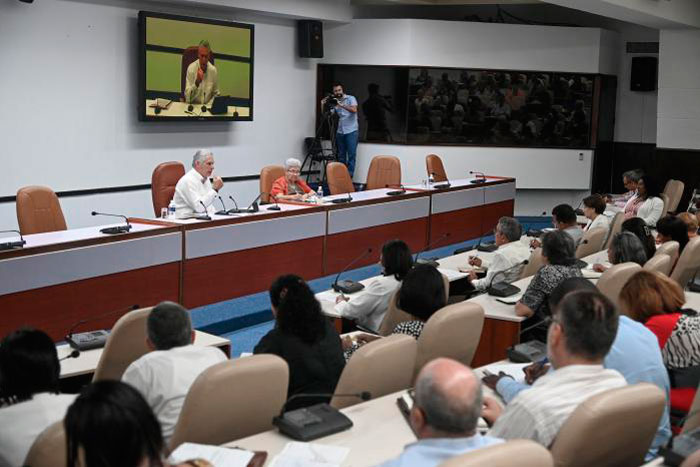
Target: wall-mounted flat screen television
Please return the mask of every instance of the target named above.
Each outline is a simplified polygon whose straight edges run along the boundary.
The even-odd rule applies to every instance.
[[[140,74],[139,119],[143,121],[251,121],[253,117],[253,71],[254,25],[141,11],[138,16],[140,36]]]

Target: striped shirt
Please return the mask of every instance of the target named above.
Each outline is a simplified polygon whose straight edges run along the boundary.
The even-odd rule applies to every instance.
[[[507,439],[531,439],[547,447],[551,445],[561,427],[578,405],[594,395],[607,390],[625,386],[626,382],[623,376],[616,370],[604,369],[602,365],[570,365],[555,370],[538,379],[529,390],[520,392],[509,404],[488,433],[489,436]]]

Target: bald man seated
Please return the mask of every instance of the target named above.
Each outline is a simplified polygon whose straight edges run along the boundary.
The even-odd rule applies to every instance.
[[[403,453],[397,458],[384,463],[381,467],[416,466],[427,467],[439,465],[446,460],[476,449],[503,442],[502,439],[479,435],[476,430],[482,407],[482,390],[481,383],[471,369],[454,360],[439,357],[425,365],[416,379],[414,403],[410,413],[410,423],[419,440],[406,446]]]

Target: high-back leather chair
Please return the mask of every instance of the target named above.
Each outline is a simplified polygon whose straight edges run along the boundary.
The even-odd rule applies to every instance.
[[[617,212],[613,217],[610,223],[608,234],[604,243],[603,250],[607,250],[610,246],[615,235],[621,232],[623,222],[625,221],[624,214],[623,212]]]
[[[585,232],[575,252],[575,257],[579,259],[601,251],[605,240],[608,233],[608,229],[600,227],[602,228],[597,228],[591,229]]]
[[[658,272],[668,277],[672,268],[672,263],[671,259],[668,255],[662,254],[657,254],[650,259],[644,264],[643,269],[650,271]]]
[[[65,467],[67,458],[66,438],[62,420],[50,425],[36,438],[30,448],[23,465],[29,467]]]
[[[208,368],[197,377],[186,397],[170,443],[172,451],[185,442],[219,445],[271,429],[273,417],[279,414],[286,400],[289,380],[289,369],[285,360],[273,354],[260,354],[242,358],[225,361]]]
[[[153,207],[156,217],[160,216],[162,208],[167,208],[174,196],[176,184],[185,174],[185,169],[182,163],[175,161],[160,163],[154,170],[152,174],[151,185]]]
[[[671,259],[672,269],[678,260],[679,256],[679,243],[676,241],[668,241],[658,245],[654,256],[661,255],[668,255]]]
[[[561,428],[550,449],[555,466],[578,467],[600,466],[619,467],[629,467],[641,465],[656,433],[666,402],[665,393],[655,385],[647,383],[639,383],[602,392],[586,400],[576,408]]]
[[[350,193],[355,192],[354,185],[345,164],[338,162],[331,162],[327,164],[326,171],[327,181],[331,195]]]
[[[152,307],[130,311],[124,315],[115,323],[107,340],[94,374],[92,382],[106,379],[120,380],[127,367],[133,362],[150,351],[146,343],[147,333],[147,319]]]
[[[414,378],[426,363],[438,357],[445,357],[454,359],[466,365],[470,365],[480,339],[484,321],[484,310],[480,305],[466,301],[449,305],[437,311],[426,323],[418,339],[418,350]]]
[[[19,189],[16,195],[16,210],[19,229],[22,235],[66,230],[67,226],[65,220],[58,198],[53,190],[47,187],[41,186],[28,186]]]
[[[536,248],[531,254],[527,264],[524,266],[520,276],[520,280],[521,279],[532,276],[544,265],[544,259],[541,248]]]
[[[192,62],[198,60],[198,45],[190,46],[184,49],[181,62],[181,99],[184,103],[185,97],[186,79],[187,69]],[[214,53],[212,49],[211,51],[209,61],[214,66]]]
[[[417,342],[412,336],[401,334],[395,334],[366,344],[356,351],[348,361],[342,372],[335,390],[335,394],[352,394],[368,391],[373,399],[411,387],[417,350]],[[350,406],[362,402],[359,398],[347,397],[332,397],[330,405],[338,409]]]
[[[434,154],[430,154],[426,156],[426,164],[427,174],[429,178],[433,174],[434,182],[442,182],[449,181],[441,159],[438,155]]]
[[[692,280],[700,267],[700,237],[693,237],[686,245],[679,257],[672,271],[670,278],[678,283],[683,288],[687,287],[688,282]]]
[[[285,170],[283,166],[275,165],[269,165],[264,167],[263,167],[260,173],[260,194],[261,192],[260,200],[261,204],[265,204],[269,203],[269,194],[272,188],[274,181],[281,177],[285,176]]]
[[[619,310],[619,295],[621,290],[627,282],[634,274],[642,269],[640,265],[630,262],[614,265],[604,272],[597,281],[596,285],[600,292],[613,302],[613,303]]]
[[[373,158],[369,166],[366,185],[367,190],[377,189],[401,185],[401,166],[400,161],[397,157],[380,155]]]
[[[440,464],[439,467],[512,467],[517,465],[519,467],[549,467],[553,466],[553,460],[549,451],[544,447],[534,441],[522,439],[518,439],[474,450],[450,459]]]

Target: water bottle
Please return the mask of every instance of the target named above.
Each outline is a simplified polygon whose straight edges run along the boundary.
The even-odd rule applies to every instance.
[[[323,186],[320,184],[319,184],[316,195],[317,196],[317,200],[316,200],[318,204],[322,204],[324,195]]]
[[[428,182],[428,186],[430,189],[434,183],[434,177],[432,173],[429,175]]]
[[[168,217],[169,219],[173,219],[175,218],[176,208],[174,201],[174,199],[169,203],[168,208]]]

